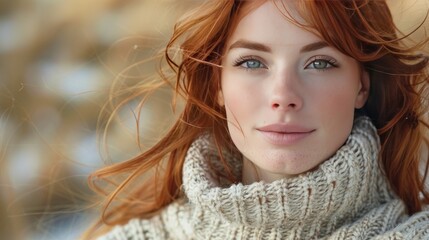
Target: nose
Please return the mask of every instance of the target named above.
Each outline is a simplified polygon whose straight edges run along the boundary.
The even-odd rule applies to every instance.
[[[301,92],[301,88],[300,84],[299,79],[296,75],[292,74],[278,73],[273,79],[271,87],[272,89],[270,99],[270,105],[273,110],[280,111],[285,111],[298,110],[302,108],[303,104],[303,98]]]

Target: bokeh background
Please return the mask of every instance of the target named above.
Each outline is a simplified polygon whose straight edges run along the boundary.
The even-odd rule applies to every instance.
[[[168,40],[175,20],[191,7],[197,4],[202,0],[18,0],[12,1],[0,0],[0,239],[24,240],[77,239],[82,232],[93,220],[97,213],[97,208],[92,207],[92,192],[88,189],[86,181],[88,174],[103,165],[97,133],[104,125],[97,125],[101,108],[108,102],[109,90],[114,80],[126,67],[155,55]],[[108,142],[109,158],[113,161],[122,161],[136,154],[140,150],[135,135],[136,128],[134,108],[138,101],[132,101],[129,106],[122,109],[111,129]],[[154,95],[140,114],[147,140],[159,133],[157,126],[161,122],[167,126],[175,117],[168,104],[172,97],[168,91],[161,91]],[[389,0],[396,21],[401,30],[406,33],[411,31],[422,22],[429,10],[429,0]],[[153,74],[157,67],[156,62],[150,62],[133,70],[134,77],[127,78],[124,86],[136,83]],[[429,29],[429,19],[422,28],[412,35],[414,39],[421,40]]]

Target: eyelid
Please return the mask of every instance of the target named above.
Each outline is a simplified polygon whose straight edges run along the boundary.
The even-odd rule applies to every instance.
[[[263,68],[267,68],[267,66],[265,62],[261,57],[254,55],[250,55],[246,56],[239,56],[235,61],[234,59],[233,66],[235,67],[239,67],[239,66],[247,61],[254,60],[259,61],[263,66]]]
[[[315,55],[317,56],[313,56],[309,59],[308,59],[304,65],[305,67],[303,68],[307,69],[309,65],[315,61],[320,60],[326,61],[327,62],[334,67],[338,67],[337,60],[334,58],[329,56],[323,55]]]

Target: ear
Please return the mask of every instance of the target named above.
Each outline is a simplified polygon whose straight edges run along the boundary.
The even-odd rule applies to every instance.
[[[225,105],[224,100],[224,98],[222,90],[219,90],[217,98],[217,103],[222,107]]]
[[[365,70],[364,69],[361,71],[360,88],[360,89],[356,98],[355,104],[355,108],[358,109],[362,108],[365,104],[369,96],[370,84],[370,80],[369,73]]]

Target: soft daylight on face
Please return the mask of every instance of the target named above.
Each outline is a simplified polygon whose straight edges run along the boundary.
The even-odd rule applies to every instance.
[[[261,180],[268,182],[306,172],[314,168],[334,154],[345,142],[351,131],[355,109],[364,106],[367,97],[369,81],[366,73],[362,72],[357,61],[328,46],[317,36],[289,22],[272,2],[268,1],[244,17],[240,22],[228,41],[223,63],[220,103],[225,105],[230,134],[235,145],[242,152],[244,161],[243,174],[243,183],[249,183]],[[288,6],[289,13],[293,11],[292,6]]]

